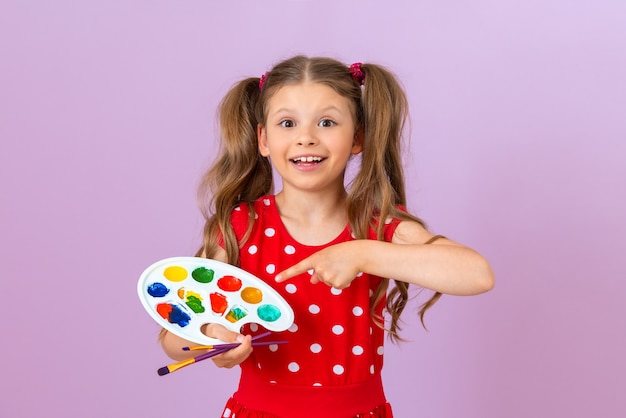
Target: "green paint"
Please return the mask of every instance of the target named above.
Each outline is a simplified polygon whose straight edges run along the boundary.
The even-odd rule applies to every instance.
[[[205,309],[203,305],[202,306],[202,301],[198,297],[190,295],[191,296],[187,296],[186,305],[192,310],[196,313],[201,313],[205,312]]]
[[[206,267],[199,267],[192,271],[192,276],[197,282],[204,283],[209,283],[213,280],[214,276],[214,270],[205,268]]]
[[[228,316],[232,318],[234,320],[231,322],[235,322],[245,317],[247,314],[245,311],[238,307],[234,307],[229,313]]]

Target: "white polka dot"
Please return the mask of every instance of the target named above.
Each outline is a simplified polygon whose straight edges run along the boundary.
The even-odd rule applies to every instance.
[[[382,355],[384,354],[384,348],[383,346],[379,346],[376,351],[377,351],[377,354]]]
[[[248,249],[249,254],[251,254],[252,255],[257,253],[258,249],[259,248],[255,245],[251,245]]]
[[[388,218],[385,220],[385,224],[387,224],[387,225],[391,223],[393,219],[392,218]]]
[[[264,234],[268,237],[273,237],[275,234],[275,229],[271,228],[267,228],[266,230],[265,228]]]
[[[358,272],[360,273],[357,273],[356,277],[362,277],[363,276],[363,272]]]
[[[275,384],[278,383],[274,380],[270,380],[269,383],[271,384]]]
[[[294,247],[290,245],[287,245],[284,249],[285,253],[290,255],[295,253],[296,251]]]
[[[356,237],[352,231],[351,234],[352,239],[356,239]]]
[[[332,332],[337,335],[343,334],[344,330],[343,326],[339,325],[334,325],[332,328]]]
[[[278,345],[276,344],[273,344],[269,345],[269,350],[273,352],[276,352],[278,349]]]
[[[290,283],[285,286],[285,290],[289,293],[292,294],[296,293],[297,289],[297,288],[294,284]]]
[[[267,199],[267,198],[263,200],[264,205],[269,206],[271,202],[270,203],[270,199]]]
[[[330,291],[333,295],[340,295],[342,293],[342,289],[337,289],[332,287],[331,286]]]
[[[333,366],[333,371],[336,375],[340,375],[344,373],[344,367],[340,365],[337,365]]]
[[[257,363],[257,368],[260,369],[262,368],[261,363]]]
[[[364,350],[362,347],[357,345],[352,348],[352,353],[356,355],[360,355],[363,354]]]
[[[254,216],[255,220],[258,219],[259,216],[256,212]]]
[[[290,332],[294,333],[298,331],[298,327],[295,323],[291,325],[288,329]]]
[[[371,288],[369,291],[369,297],[371,298],[373,296],[374,292]]]
[[[222,418],[228,418],[230,417],[232,412],[229,408],[225,408],[224,412],[223,413]]]
[[[254,332],[258,331],[258,324],[253,323],[251,324],[250,325],[250,329],[253,333]]]
[[[310,269],[308,270],[307,271],[307,272],[309,275],[313,275],[314,273],[314,269]]]
[[[323,385],[320,383],[316,383],[318,382],[315,383],[311,386],[315,386],[320,387]]]
[[[315,343],[310,346],[310,351],[316,354],[320,352],[321,352],[322,348],[321,344]]]
[[[233,210],[237,211],[241,211],[241,207],[239,206],[238,206]]]
[[[299,371],[300,367],[298,363],[294,362],[290,362],[288,366],[289,371],[294,372],[294,373]]]
[[[276,268],[274,264],[268,264],[266,267],[266,272],[270,274],[273,274],[275,272]]]
[[[371,365],[370,368],[370,373],[373,374],[375,373],[375,370],[374,365]]]
[[[363,313],[364,312],[362,308],[358,306],[357,306],[353,308],[352,313],[356,316],[361,316]]]
[[[320,307],[318,305],[312,304],[309,307],[309,312],[313,314],[318,314],[320,311]]]

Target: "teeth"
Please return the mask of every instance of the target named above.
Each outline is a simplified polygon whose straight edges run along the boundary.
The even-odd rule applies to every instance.
[[[293,161],[296,162],[318,162],[322,160],[322,158],[320,157],[309,156],[307,157],[302,157],[294,158]]]

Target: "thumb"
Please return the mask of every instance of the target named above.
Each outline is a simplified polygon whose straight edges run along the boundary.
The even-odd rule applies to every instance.
[[[242,343],[244,340],[244,336],[236,332],[229,330],[221,324],[211,323],[206,325],[203,329],[204,334],[212,338],[215,338],[228,343]]]

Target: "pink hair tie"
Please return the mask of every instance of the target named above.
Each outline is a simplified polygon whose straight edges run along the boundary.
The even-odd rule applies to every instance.
[[[365,74],[361,69],[362,63],[358,62],[357,63],[353,63],[349,68],[352,77],[360,86],[364,86]]]
[[[269,72],[267,72],[262,75],[261,75],[259,83],[259,88],[261,91],[266,80],[268,73]]]

